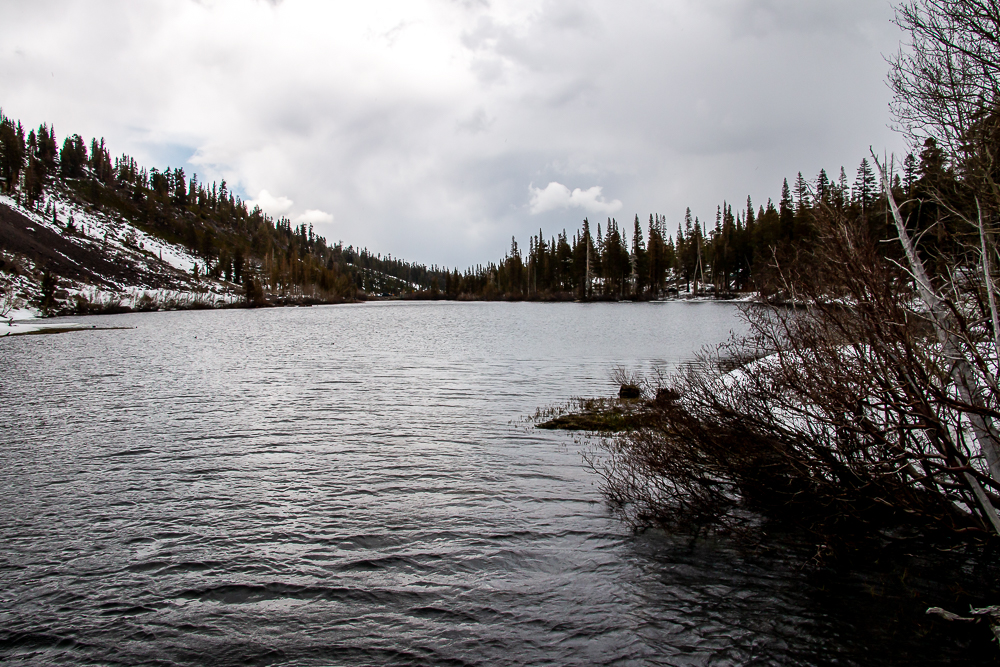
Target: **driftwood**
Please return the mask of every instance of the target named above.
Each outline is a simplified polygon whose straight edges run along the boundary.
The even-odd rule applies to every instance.
[[[1000,643],[1000,606],[990,606],[979,608],[970,608],[971,617],[965,617],[943,609],[939,607],[931,607],[926,610],[926,614],[938,616],[948,621],[970,623],[978,623],[985,620],[989,625],[990,629],[993,634],[995,639]]]

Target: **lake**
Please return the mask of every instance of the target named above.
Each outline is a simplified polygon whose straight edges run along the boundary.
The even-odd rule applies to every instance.
[[[921,614],[926,605],[947,603],[952,573],[915,583],[894,566],[859,573],[807,567],[793,550],[751,552],[725,540],[633,533],[612,516],[572,434],[535,430],[523,421],[538,408],[617,391],[608,377],[615,364],[646,372],[690,361],[698,350],[745,329],[735,305],[715,303],[582,304],[385,302],[330,307],[153,313],[68,319],[95,325],[135,328],[0,339],[0,658],[9,664],[192,665],[589,665],[593,664],[766,665],[970,664],[967,634]]]

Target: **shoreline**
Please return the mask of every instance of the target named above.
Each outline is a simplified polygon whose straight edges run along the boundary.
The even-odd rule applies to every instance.
[[[284,297],[253,305],[237,302],[228,302],[215,305],[197,301],[184,304],[176,302],[166,307],[131,307],[120,303],[88,308],[84,311],[61,310],[46,316],[32,309],[20,309],[14,314],[0,319],[0,337],[5,337],[6,333],[3,329],[3,320],[9,320],[13,326],[26,325],[37,320],[46,320],[62,317],[88,317],[96,315],[111,315],[148,312],[171,312],[178,311],[308,307],[330,305],[361,304],[371,302],[402,302],[425,301],[465,303],[488,302],[529,303],[573,303],[582,304],[605,303],[630,304],[659,303],[755,303],[760,301],[760,293],[752,292],[731,298],[717,298],[709,296],[686,296],[655,299],[621,299],[601,298],[589,299],[501,298],[490,299],[437,296],[405,295],[388,297],[367,295],[351,300],[325,300],[308,297],[300,299]],[[19,333],[32,333],[26,330]]]
[[[82,324],[70,322],[65,323],[23,322],[14,322],[8,324],[6,328],[0,325],[0,338],[33,335],[43,335],[84,331],[122,330],[133,329],[136,327],[110,326],[99,327],[95,325],[87,326]]]

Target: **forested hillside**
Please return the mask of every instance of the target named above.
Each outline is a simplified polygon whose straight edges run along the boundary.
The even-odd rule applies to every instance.
[[[21,123],[0,114],[0,207],[5,210],[3,231],[0,235],[1,267],[7,303],[19,299],[46,312],[80,311],[80,296],[87,286],[121,291],[130,288],[171,289],[193,293],[229,293],[233,300],[257,306],[266,303],[333,302],[379,296],[395,296],[430,287],[434,274],[424,266],[329,242],[309,225],[294,225],[289,219],[272,219],[256,207],[252,209],[229,189],[226,182],[208,184],[178,168],[148,169],[126,154],[114,158],[103,139],[88,142],[75,133],[59,142],[54,129],[46,124],[26,131]],[[175,248],[173,254],[187,257],[180,265],[191,273],[190,277],[176,275],[177,262],[151,263],[142,270],[107,272],[116,259],[103,250],[141,264],[150,244]],[[218,305],[215,299],[202,305]]]

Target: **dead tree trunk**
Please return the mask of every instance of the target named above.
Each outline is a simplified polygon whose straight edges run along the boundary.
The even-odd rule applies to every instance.
[[[919,297],[928,311],[944,356],[952,363],[950,375],[963,402],[974,408],[982,408],[982,388],[963,353],[958,340],[949,322],[951,318],[934,288],[909,234],[892,192],[888,175],[873,151],[872,156],[878,169],[897,232],[905,253],[910,271],[916,283]],[[1000,439],[989,418],[975,411],[968,411],[964,415],[969,421],[976,442],[988,465],[991,478],[1000,484]],[[964,476],[997,534],[1000,535],[1000,518],[978,480],[971,473],[965,472]]]

